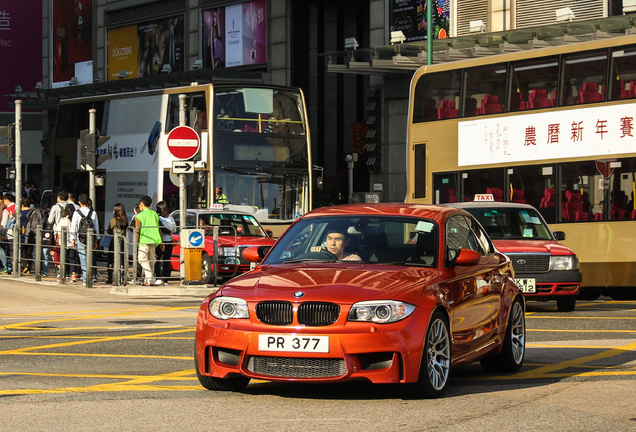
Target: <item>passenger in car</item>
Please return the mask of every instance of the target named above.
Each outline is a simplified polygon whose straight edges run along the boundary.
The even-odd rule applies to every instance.
[[[327,229],[327,236],[324,245],[311,247],[311,252],[319,252],[326,250],[336,256],[340,261],[361,261],[361,258],[357,254],[345,252],[345,248],[350,242],[346,227],[332,226]]]

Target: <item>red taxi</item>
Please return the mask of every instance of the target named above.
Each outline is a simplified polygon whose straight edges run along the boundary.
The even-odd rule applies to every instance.
[[[209,390],[242,391],[252,378],[274,381],[327,382],[362,379],[375,383],[401,383],[410,395],[418,397],[439,397],[448,386],[451,367],[479,360],[485,370],[514,371],[522,367],[525,351],[525,303],[522,293],[513,280],[510,260],[495,249],[484,230],[470,214],[452,207],[399,204],[356,204],[321,208],[310,212],[292,224],[253,271],[234,278],[204,300],[199,311],[196,330],[195,368],[200,383]],[[245,249],[243,256],[255,262],[263,258],[264,248]]]
[[[557,241],[565,239],[565,233],[561,231],[552,232],[539,212],[532,205],[513,203],[495,202],[491,194],[478,195],[474,202],[454,203],[448,205],[463,209],[472,214],[482,225],[499,251],[510,257],[516,276],[515,280],[528,300],[556,300],[558,310],[562,312],[574,311],[582,279],[578,259],[572,250]]]
[[[254,268],[257,264],[246,261],[241,254],[246,248],[254,246],[272,246],[275,242],[252,214],[244,212],[227,209],[222,205],[216,205],[209,209],[197,209],[187,210],[186,217],[186,228],[203,228],[205,235],[205,243],[202,255],[202,282],[206,284],[211,282],[214,277],[214,242],[213,238],[214,227],[218,227],[218,278],[229,278],[246,272]],[[173,270],[179,271],[180,265],[180,238],[178,229],[173,237],[176,243],[173,249],[171,260]],[[179,211],[171,213],[178,227],[180,218]]]

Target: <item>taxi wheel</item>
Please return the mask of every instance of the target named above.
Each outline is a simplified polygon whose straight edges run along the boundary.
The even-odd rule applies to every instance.
[[[565,297],[561,297],[557,299],[557,305],[558,311],[563,312],[571,312],[575,310],[576,300],[576,296],[569,296]]]
[[[250,382],[250,378],[242,376],[236,376],[228,378],[219,378],[201,375],[199,371],[198,360],[195,349],[195,370],[199,381],[202,386],[208,390],[225,391],[240,392],[244,390]]]
[[[441,312],[435,312],[432,316],[430,320],[426,335],[423,352],[418,381],[409,385],[410,394],[415,397],[432,398],[440,397],[444,392],[448,384],[451,360],[451,344],[448,320]]]
[[[522,366],[525,355],[525,344],[526,338],[525,315],[523,305],[518,298],[513,304],[510,311],[509,318],[502,350],[499,354],[481,360],[480,362],[483,369],[487,371],[500,371],[513,372],[519,370]]]
[[[201,280],[203,284],[209,284],[213,279],[213,265],[211,257],[208,254],[204,253],[202,255],[202,268],[201,266],[202,271]]]

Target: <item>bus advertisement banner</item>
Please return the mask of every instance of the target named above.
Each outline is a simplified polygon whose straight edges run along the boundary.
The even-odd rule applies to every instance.
[[[627,103],[608,106],[523,115],[517,115],[479,120],[460,121],[458,125],[458,166],[486,165],[491,164],[595,156],[599,158],[609,158],[622,154],[632,153],[636,142],[634,123],[636,116],[636,103]]]

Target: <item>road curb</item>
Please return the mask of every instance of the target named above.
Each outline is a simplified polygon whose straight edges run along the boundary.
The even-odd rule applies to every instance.
[[[111,288],[109,292],[112,294],[122,295],[137,296],[187,296],[206,297],[217,289],[219,287],[208,287],[204,285],[195,287],[183,287],[161,286],[144,286],[136,285],[134,286],[124,286]]]

